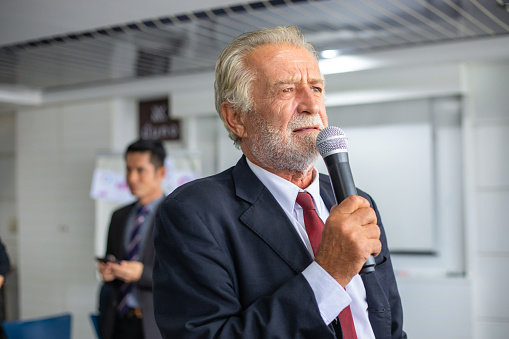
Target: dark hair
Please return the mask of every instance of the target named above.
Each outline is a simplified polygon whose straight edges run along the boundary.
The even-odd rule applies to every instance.
[[[151,152],[150,161],[154,166],[157,170],[160,167],[164,166],[165,156],[166,158],[166,152],[164,146],[160,140],[151,140],[139,139],[127,147],[126,151],[124,156],[126,157],[128,153],[135,152]]]

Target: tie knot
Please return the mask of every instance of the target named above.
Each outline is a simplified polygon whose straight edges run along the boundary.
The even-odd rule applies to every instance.
[[[144,206],[140,206],[137,212],[138,217],[139,216],[145,216],[147,212],[146,208]]]
[[[314,205],[312,197],[309,193],[305,192],[299,192],[296,200],[299,205],[305,210],[315,210],[315,205]]]

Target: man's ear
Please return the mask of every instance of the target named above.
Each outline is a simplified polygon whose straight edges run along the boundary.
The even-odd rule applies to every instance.
[[[161,180],[164,180],[166,173],[166,168],[163,163],[163,165],[159,167],[156,171],[156,173]]]
[[[231,131],[235,134],[241,138],[247,137],[247,132],[241,114],[235,109],[232,106],[229,102],[226,101],[221,104],[221,110],[223,118],[226,124]]]

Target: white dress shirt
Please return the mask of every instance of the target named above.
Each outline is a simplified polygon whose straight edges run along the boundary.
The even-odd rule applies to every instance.
[[[323,321],[328,325],[333,321],[346,306],[350,305],[358,339],[376,339],[369,321],[367,309],[366,293],[362,279],[357,275],[352,279],[345,289],[314,260],[302,273],[313,290]],[[317,213],[324,223],[329,216],[329,212],[320,195],[318,173],[310,185],[304,190],[290,182],[274,174],[269,172],[247,160],[249,167],[275,198],[287,215],[312,257],[314,257],[311,245],[305,229],[303,211],[300,205],[296,203],[297,193],[306,191],[313,197]]]

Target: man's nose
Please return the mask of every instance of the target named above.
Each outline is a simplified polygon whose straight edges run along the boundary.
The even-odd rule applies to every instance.
[[[130,171],[130,172],[126,174],[126,181],[128,182],[132,182],[136,180],[137,176],[136,171]]]
[[[311,88],[303,88],[299,93],[298,98],[299,102],[298,103],[298,112],[301,113],[314,114],[318,114],[320,111],[321,104],[323,100],[320,94],[316,92]]]

